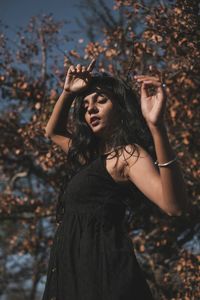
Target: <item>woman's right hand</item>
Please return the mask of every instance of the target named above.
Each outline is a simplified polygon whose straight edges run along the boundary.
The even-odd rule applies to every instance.
[[[65,81],[64,88],[65,91],[73,93],[77,93],[81,92],[87,88],[90,82],[91,78],[91,73],[95,65],[96,60],[94,58],[86,69],[86,67],[79,64],[75,67],[72,65],[69,67]]]

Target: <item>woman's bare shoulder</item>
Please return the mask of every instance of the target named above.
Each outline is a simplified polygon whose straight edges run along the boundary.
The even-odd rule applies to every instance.
[[[143,158],[150,155],[149,154],[141,145],[134,143],[136,144],[129,144],[125,146],[124,147],[120,156],[121,163],[123,164],[123,168],[124,170],[123,172],[125,177],[128,172],[129,168],[136,163],[139,158]]]

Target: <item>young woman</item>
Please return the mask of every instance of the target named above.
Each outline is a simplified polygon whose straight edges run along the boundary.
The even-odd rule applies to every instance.
[[[187,199],[185,186],[180,168],[175,155],[170,145],[164,121],[164,115],[166,103],[166,95],[164,87],[159,78],[146,75],[135,76],[135,80],[141,83],[141,97],[140,102],[131,88],[124,81],[104,73],[92,74],[95,63],[94,59],[88,67],[80,65],[70,67],[67,73],[63,91],[56,104],[46,127],[46,135],[50,138],[65,151],[67,157],[66,174],[63,188],[59,196],[57,207],[57,218],[59,222],[51,250],[46,283],[42,300],[149,300],[153,299],[151,292],[134,254],[131,240],[127,232],[125,218],[127,205],[136,209],[137,195],[131,188],[136,188],[168,215],[179,215],[186,209]],[[67,115],[74,100],[70,131],[67,126]],[[157,160],[155,164],[150,154],[150,146],[152,142]],[[157,89],[155,95],[149,96],[148,86],[153,86]]]

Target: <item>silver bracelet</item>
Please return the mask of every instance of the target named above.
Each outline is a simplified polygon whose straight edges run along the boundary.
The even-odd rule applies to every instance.
[[[157,160],[153,163],[159,167],[164,167],[169,165],[175,161],[177,160],[177,156],[175,156],[175,158],[168,162],[161,164],[160,162],[159,164]]]

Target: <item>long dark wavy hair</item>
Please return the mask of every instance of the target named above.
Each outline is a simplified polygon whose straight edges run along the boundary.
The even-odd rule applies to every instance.
[[[134,145],[139,144],[151,154],[155,159],[155,151],[152,137],[141,111],[139,98],[136,93],[126,81],[120,78],[117,78],[107,73],[103,72],[101,73],[92,74],[92,76],[89,87],[83,92],[75,97],[71,117],[72,127],[71,145],[68,151],[66,159],[65,175],[63,177],[62,183],[58,197],[56,208],[56,222],[60,222],[62,220],[65,208],[64,207],[64,201],[66,201],[63,196],[65,190],[69,182],[74,175],[81,170],[81,168],[90,163],[100,155],[99,151],[99,141],[98,137],[94,135],[93,131],[85,121],[85,110],[83,105],[83,101],[86,96],[91,93],[92,89],[97,86],[102,88],[112,94],[116,110],[119,117],[119,121],[113,129],[113,134],[111,139],[109,139],[109,149],[115,149],[115,156],[119,156],[119,151],[126,145],[132,145],[133,147],[133,151],[130,155],[137,149]],[[137,190],[137,188],[130,189],[128,193],[127,204],[131,210],[133,202],[131,199]],[[135,206],[135,199],[134,201],[134,208]]]

